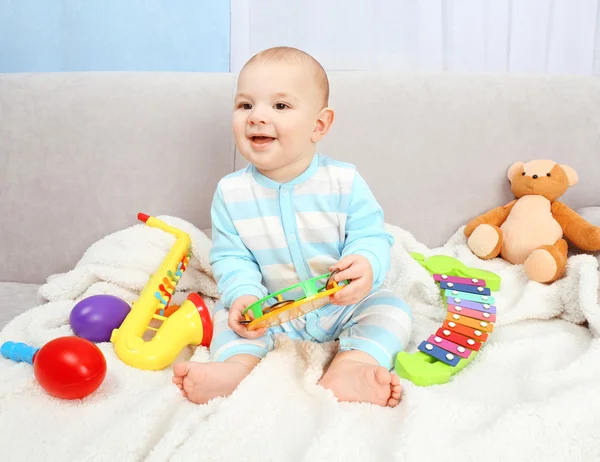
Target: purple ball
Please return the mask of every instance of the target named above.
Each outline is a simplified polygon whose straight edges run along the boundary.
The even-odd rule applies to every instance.
[[[73,331],[76,335],[92,342],[109,342],[113,330],[120,326],[130,311],[130,306],[127,302],[116,296],[103,294],[88,297],[77,303],[73,308],[70,315],[70,324]]]

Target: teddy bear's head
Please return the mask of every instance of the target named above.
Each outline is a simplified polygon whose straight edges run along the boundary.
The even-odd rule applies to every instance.
[[[540,195],[546,197],[549,201],[554,201],[564,194],[569,187],[575,185],[578,181],[578,176],[574,169],[566,165],[560,165],[553,161],[549,160],[534,160],[526,163],[520,162],[514,163],[508,170],[508,178],[511,183],[511,188],[516,197],[520,198],[526,195]]]

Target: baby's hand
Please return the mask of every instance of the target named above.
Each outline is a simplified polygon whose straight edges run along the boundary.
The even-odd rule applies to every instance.
[[[260,337],[266,333],[267,329],[265,328],[249,331],[246,324],[241,324],[240,322],[245,320],[245,316],[242,314],[245,308],[246,308],[259,299],[255,296],[251,295],[244,295],[237,298],[232,304],[229,311],[228,324],[231,329],[240,336],[249,339],[254,339]]]
[[[363,299],[372,289],[373,283],[373,273],[371,265],[368,259],[360,255],[349,255],[344,257],[336,264],[331,267],[330,270],[338,269],[341,271],[334,276],[335,281],[350,280],[349,284],[337,292],[330,296],[330,301],[337,305],[351,305],[356,303]]]

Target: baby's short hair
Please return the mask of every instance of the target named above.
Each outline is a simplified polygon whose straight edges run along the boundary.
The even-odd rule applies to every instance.
[[[318,88],[322,96],[322,103],[323,107],[327,107],[329,98],[329,81],[326,72],[320,63],[313,57],[309,54],[296,48],[284,46],[280,46],[264,50],[254,55],[244,66],[245,67],[252,63],[259,62],[297,62],[302,64],[306,64],[312,67]]]

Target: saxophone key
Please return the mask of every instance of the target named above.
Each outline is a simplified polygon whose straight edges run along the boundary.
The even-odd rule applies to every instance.
[[[169,270],[168,269],[167,274],[172,282],[176,283],[174,284],[176,285],[178,281],[178,278],[176,277],[175,276],[171,270]]]
[[[165,300],[159,292],[155,292],[155,297],[165,306],[169,305],[168,304],[168,300]]]

